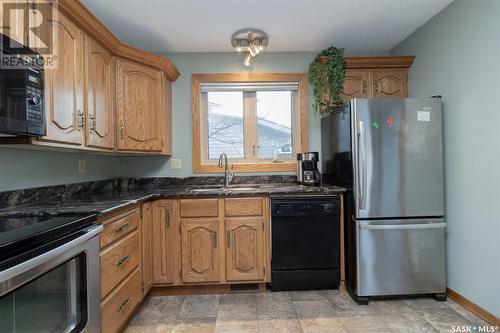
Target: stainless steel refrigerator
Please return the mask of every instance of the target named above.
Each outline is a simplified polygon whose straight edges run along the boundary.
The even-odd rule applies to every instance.
[[[410,99],[369,99],[361,98],[352,100],[345,108],[335,111],[330,117],[322,119],[322,168],[324,181],[346,187],[345,228],[346,286],[352,297],[359,303],[367,303],[371,297],[424,294],[429,294],[440,300],[446,299],[445,288],[445,236],[443,176],[442,110],[440,98]]]

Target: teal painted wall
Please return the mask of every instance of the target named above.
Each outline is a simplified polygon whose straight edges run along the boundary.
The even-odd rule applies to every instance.
[[[64,184],[71,183],[115,178],[117,174],[117,162],[116,157],[112,156],[93,155],[74,152],[65,152],[43,151],[30,149],[0,148],[0,191]],[[78,174],[78,164],[80,159],[86,160],[86,174]]]
[[[415,54],[416,58],[409,75],[409,90],[412,98],[443,94],[445,167],[445,190],[447,230],[447,270],[449,287],[500,318],[500,131],[500,0],[456,0],[391,51],[392,54]]]

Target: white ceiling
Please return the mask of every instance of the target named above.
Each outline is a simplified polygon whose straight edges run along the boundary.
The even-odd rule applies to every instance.
[[[230,36],[239,29],[251,27],[263,30],[269,34],[269,52],[317,51],[332,45],[345,48],[349,53],[380,52],[388,51],[449,4],[453,0],[203,0],[81,0],[122,42],[157,53],[174,52],[231,52]]]

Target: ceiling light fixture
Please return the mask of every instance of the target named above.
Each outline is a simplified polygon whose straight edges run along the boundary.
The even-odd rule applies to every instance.
[[[244,63],[245,66],[251,66],[251,60],[259,54],[267,47],[268,43],[268,37],[266,33],[262,31],[254,29],[242,29],[233,34],[231,39],[231,43],[233,47],[236,52],[248,52],[245,58]]]

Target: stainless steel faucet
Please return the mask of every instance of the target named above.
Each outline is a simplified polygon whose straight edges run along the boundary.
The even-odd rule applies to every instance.
[[[218,167],[222,168],[223,166],[223,160],[224,162],[224,186],[229,186],[230,182],[233,180],[234,176],[234,165],[231,166],[231,170],[232,171],[228,172],[228,161],[227,156],[225,153],[221,153],[219,157],[218,166]]]

